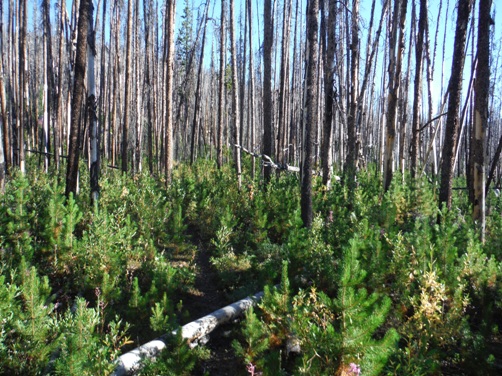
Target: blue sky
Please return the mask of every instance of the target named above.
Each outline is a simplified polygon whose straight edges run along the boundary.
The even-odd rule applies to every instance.
[[[440,88],[446,86],[449,76],[455,29],[456,11],[455,7],[457,0],[429,0],[429,21],[431,45],[431,52],[437,29],[438,39],[436,61],[440,62],[442,58],[443,35],[446,28],[446,38],[443,82],[441,82],[441,66],[436,63],[433,86],[435,101],[439,99]],[[256,52],[262,39],[263,15],[263,0],[253,0],[254,35]],[[363,46],[366,42],[365,30],[364,25],[368,25],[372,0],[360,0],[360,10],[362,22],[361,34],[361,42]],[[502,36],[502,9],[498,10],[502,0],[493,0],[492,12],[495,16],[495,39],[500,40]],[[221,0],[211,0],[210,15],[215,21],[213,26],[218,27],[219,23]],[[244,12],[245,0],[235,0],[235,8],[236,28]],[[202,12],[205,1],[201,0],[187,0],[194,9],[194,22],[196,22],[197,8]],[[29,21],[33,22],[33,13],[35,8],[40,6],[41,0],[28,0]],[[186,0],[177,0],[177,25],[180,25],[180,18]],[[375,17],[377,21],[380,17],[382,0],[376,0],[376,10]],[[409,32],[411,16],[411,4],[413,0],[408,0],[407,28]],[[1,0],[4,6],[4,21],[7,16],[8,8],[8,0]],[[305,12],[305,5],[307,0],[299,0],[303,15]],[[468,76],[470,70],[470,58],[468,57],[465,69]],[[207,38],[212,38],[214,27],[209,27]],[[437,17],[440,5],[442,6],[442,15],[438,22]],[[276,17],[276,27],[281,27],[281,19]],[[68,9],[71,9],[72,0],[66,0]],[[282,1],[275,0],[277,6],[282,8]],[[55,8],[56,0],[51,0],[51,7]],[[98,1],[94,0],[95,8],[97,8]],[[54,15],[51,22],[56,25]],[[418,14],[418,0],[415,0]],[[209,47],[207,51],[209,57],[211,52]],[[4,27],[7,28],[7,22],[4,22]],[[115,0],[107,0],[109,4]],[[212,44],[217,48],[217,42]],[[381,41],[386,34],[382,34]],[[351,5],[351,0],[346,1]],[[297,0],[293,0],[294,5]],[[303,28],[299,29],[303,32]],[[477,17],[477,4],[476,12]]]
[[[433,51],[434,40],[437,32],[436,62],[434,72],[433,89],[435,101],[439,100],[440,94],[441,86],[446,87],[449,77],[454,41],[456,14],[456,0],[429,0],[429,20],[431,52],[432,55]],[[258,28],[258,22],[261,29],[263,26],[263,0],[253,0],[253,15],[255,19],[254,28],[256,45],[255,50],[258,46],[258,42],[262,37],[262,32]],[[495,17],[495,40],[501,39],[502,35],[502,14],[497,3],[501,3],[501,0],[493,0],[492,13]],[[360,12],[362,20],[362,24],[367,26],[369,22],[372,0],[360,0]],[[220,9],[221,0],[213,0],[210,12],[213,18],[219,20],[221,11]],[[236,22],[238,22],[240,15],[244,8],[245,0],[235,0]],[[443,72],[443,82],[441,82],[441,68],[440,63],[442,59],[443,41],[443,37],[446,30],[446,35],[445,54]],[[408,11],[406,27],[409,33],[411,23],[411,18],[412,0],[408,0]],[[381,13],[381,6],[382,0],[376,0],[375,18],[377,23]],[[177,15],[181,15],[184,4],[184,0],[177,0]],[[470,54],[466,60],[465,72],[468,76],[470,73]],[[201,0],[187,0],[196,7],[201,6],[205,3]],[[362,31],[361,41],[364,45],[366,41],[365,31],[363,26]],[[300,0],[302,12],[305,13],[305,8],[306,0]],[[276,27],[280,27],[280,19],[276,18]],[[415,0],[417,9],[416,10],[418,18],[418,12],[419,0]],[[440,19],[438,21],[439,7],[442,7]],[[282,1],[278,2],[278,6],[282,7]],[[381,40],[386,36],[382,33]],[[477,3],[475,13],[477,18]],[[294,5],[296,0],[292,0]],[[259,21],[255,18],[259,16]]]

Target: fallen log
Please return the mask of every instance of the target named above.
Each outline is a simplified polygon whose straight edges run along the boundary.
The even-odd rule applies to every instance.
[[[218,326],[234,319],[241,315],[245,311],[258,302],[263,296],[263,291],[252,296],[245,298],[213,312],[195,321],[189,323],[180,328],[182,332],[182,337],[187,340],[189,346],[193,348]],[[165,341],[169,335],[176,335],[178,331],[173,331],[172,333],[168,333],[133,350],[120,356],[117,361],[117,366],[112,376],[120,376],[133,374],[141,368],[141,363],[143,359],[154,358],[164,349],[166,345]]]

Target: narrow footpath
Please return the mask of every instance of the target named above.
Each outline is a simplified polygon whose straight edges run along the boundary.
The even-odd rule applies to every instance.
[[[188,295],[184,297],[183,304],[184,310],[188,311],[188,318],[187,322],[191,322],[231,303],[223,291],[218,290],[218,285],[217,274],[211,265],[209,252],[201,240],[196,241],[198,249],[195,260],[196,266],[196,277],[193,291]],[[239,325],[228,323],[219,327],[209,335],[208,342],[204,345],[211,351],[211,358],[202,362],[193,372],[194,376],[210,375],[209,376],[247,375],[246,368],[240,359],[236,359],[231,343],[234,337],[233,333],[239,329]]]

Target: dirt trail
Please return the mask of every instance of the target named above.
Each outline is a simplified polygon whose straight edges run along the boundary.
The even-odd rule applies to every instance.
[[[217,274],[211,265],[209,252],[204,245],[202,241],[197,241],[198,252],[195,259],[196,267],[196,277],[193,291],[189,295],[184,297],[183,304],[184,309],[189,313],[187,322],[191,322],[231,303],[228,299],[223,291],[218,290]],[[201,363],[192,373],[195,376],[201,376],[205,375],[216,376],[239,375],[246,375],[245,368],[240,359],[236,358],[231,345],[233,338],[231,333],[238,328],[235,324],[229,323],[218,328],[209,335],[209,340],[205,345],[211,352],[211,358]]]

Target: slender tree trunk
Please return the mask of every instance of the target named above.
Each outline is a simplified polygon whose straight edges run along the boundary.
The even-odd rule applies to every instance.
[[[304,129],[303,146],[301,194],[301,215],[304,226],[310,228],[313,220],[312,203],[312,181],[314,134],[318,116],[317,92],[318,80],[317,76],[318,58],[318,33],[319,23],[318,19],[319,7],[319,0],[309,0],[307,14],[307,52],[308,60],[306,72],[306,93],[305,98],[306,102],[304,106],[306,112]]]
[[[19,5],[19,19],[20,24],[19,39],[19,83],[18,87],[19,93],[19,110],[17,119],[18,153],[18,163],[21,173],[25,174],[25,129],[28,122],[28,98],[29,94],[28,87],[28,72],[27,49],[27,0],[20,0]]]
[[[423,59],[424,35],[425,37],[426,24],[428,21],[428,7],[427,0],[420,0],[420,4],[419,19],[417,37],[415,55],[416,64],[415,65],[414,94],[414,98],[412,114],[412,129],[411,152],[411,174],[412,178],[417,178],[420,145],[420,120],[422,101],[422,81]]]
[[[0,1],[0,72],[0,113],[2,121],[2,128],[0,131],[2,134],[0,138],[1,145],[4,165],[0,167],[0,174],[4,173],[8,173],[11,166],[12,165],[10,140],[9,133],[10,126],[9,117],[7,111],[6,93],[4,81],[4,63],[5,65],[3,50],[3,2]]]
[[[193,119],[191,136],[190,155],[190,162],[192,165],[195,161],[196,156],[195,153],[195,146],[196,136],[198,133],[197,125],[199,121],[199,116],[201,93],[201,88],[203,77],[202,78],[203,62],[206,39],[206,34],[208,18],[208,13],[210,1],[208,0],[206,4],[203,16],[204,17],[203,26],[203,30],[201,51],[200,55],[195,96],[194,112]]]
[[[285,138],[287,121],[286,117],[287,103],[288,102],[286,97],[289,84],[289,55],[290,51],[289,44],[291,4],[291,0],[284,0],[283,15],[283,31],[281,47],[280,83],[278,106],[278,117],[277,156],[278,163],[285,163],[286,159],[285,155],[286,137]]]
[[[481,238],[484,242],[486,221],[485,204],[485,135],[488,124],[489,106],[490,76],[490,30],[491,18],[490,13],[492,0],[479,0],[479,7],[478,35],[477,48],[477,52],[478,60],[476,73],[475,92],[475,114],[472,138],[470,161],[470,172],[474,190],[473,213],[473,219],[479,222],[481,233]]]
[[[290,110],[289,123],[289,145],[288,149],[289,156],[288,161],[291,165],[297,163],[297,149],[296,144],[298,139],[297,135],[298,131],[298,114],[299,110],[297,105],[299,96],[301,104],[301,95],[296,94],[299,92],[297,83],[299,80],[298,76],[300,75],[301,65],[301,54],[298,53],[298,45],[297,41],[298,37],[298,30],[301,23],[300,4],[299,0],[296,0],[295,11],[295,26],[293,34],[294,35],[293,42],[293,61],[291,71],[292,69],[292,78],[291,82],[289,106]]]
[[[7,162],[9,153],[9,149],[7,147],[9,142],[8,133],[8,118],[6,108],[6,103],[4,81],[4,75],[3,68],[4,64],[3,43],[3,2],[0,0],[0,72],[0,113],[2,124],[0,128],[0,193],[4,193],[5,178],[8,167],[9,166]]]
[[[114,167],[117,163],[118,153],[119,148],[118,147],[119,131],[117,118],[120,109],[119,105],[120,101],[120,32],[120,10],[118,4],[115,4],[114,36],[114,60],[112,94],[112,109],[110,125],[111,151],[111,162]]]
[[[273,159],[273,138],[274,117],[273,102],[272,79],[272,56],[274,29],[274,18],[271,0],[264,0],[264,29],[263,52],[263,129],[263,153]],[[271,177],[271,167],[265,166],[264,171],[264,178],[266,182],[269,182]]]
[[[143,122],[142,109],[143,111],[142,101],[144,93],[141,89],[141,75],[144,71],[140,68],[142,52],[140,54],[140,35],[139,37],[140,29],[139,11],[140,5],[139,0],[136,0],[135,7],[135,25],[138,25],[135,29],[135,46],[134,50],[135,62],[135,77],[134,81],[136,86],[135,92],[136,110],[136,127],[135,138],[134,161],[133,165],[135,173],[141,173],[142,169],[143,126]]]
[[[10,145],[8,133],[9,126],[9,122],[6,110],[5,91],[3,81],[3,73],[0,66],[0,108],[2,120],[2,127],[0,127],[0,155],[0,179],[3,181],[5,174],[7,174],[10,167],[8,160],[10,155]],[[1,60],[0,63],[1,66]]]
[[[173,99],[174,47],[175,8],[176,4],[175,0],[167,0],[166,19],[167,38],[165,42],[167,45],[165,89],[166,102],[165,107],[165,176],[166,184],[170,183],[172,178],[173,160]]]
[[[473,1],[474,0],[459,0],[457,10],[457,17],[454,46],[451,74],[449,84],[449,94],[445,135],[445,140],[443,148],[441,170],[441,179],[439,197],[439,202],[440,206],[444,203],[450,210],[452,197],[452,185],[454,170],[455,152],[458,140],[459,128],[459,118],[458,114],[460,106],[460,102],[462,89],[462,74],[465,58],[465,48],[467,32]]]
[[[428,21],[425,25],[425,53],[426,65],[427,89],[428,111],[428,118],[431,119],[433,114],[432,91],[433,71],[432,67],[432,63],[430,53],[430,47],[429,28]],[[437,176],[438,170],[438,149],[436,139],[436,137],[432,136],[433,158],[433,174]],[[429,127],[430,134],[432,135],[438,134],[433,127]],[[441,147],[441,136],[443,136],[443,132],[440,132],[440,141],[439,143]]]
[[[149,173],[152,175],[154,171],[153,164],[153,144],[154,122],[154,114],[152,101],[152,97],[155,98],[155,95],[153,83],[156,80],[152,80],[151,76],[151,72],[154,71],[154,65],[151,52],[150,28],[152,21],[153,5],[151,0],[145,1],[143,3],[143,7],[145,38],[145,48],[146,52],[145,57],[145,78],[147,109],[147,156]]]
[[[336,42],[335,38],[337,5],[335,0],[329,0],[329,5],[327,21],[324,21],[327,25],[326,35],[321,34],[322,38],[326,40],[326,45],[323,65],[324,69],[324,93],[325,97],[324,110],[324,114],[323,135],[321,149],[322,177],[324,186],[328,186],[330,179],[330,173],[331,163],[330,154],[332,131],[332,125],[335,118],[333,115],[333,110],[335,95],[335,75],[335,64]],[[321,14],[325,13],[325,7],[324,0],[320,0]],[[322,19],[327,19],[324,15]]]
[[[63,50],[64,52],[64,45],[65,37],[64,32],[66,7],[65,6],[65,2],[61,2],[61,6],[59,24],[59,40],[58,55],[59,59],[58,66],[58,81],[56,101],[57,101],[56,119],[56,123],[54,127],[54,161],[55,167],[58,171],[60,164],[61,142],[61,138],[63,126],[64,95],[63,84],[63,79],[67,72],[65,68]]]
[[[98,109],[99,113],[99,120],[101,125],[100,134],[101,137],[99,147],[101,156],[106,160],[108,157],[107,139],[109,123],[108,118],[109,110],[105,108],[106,99],[109,94],[107,90],[106,77],[107,79],[106,68],[107,70],[106,63],[107,49],[105,43],[106,26],[107,4],[107,0],[103,0],[103,7],[102,18],[103,16],[101,31],[101,51],[100,70],[99,103]],[[110,31],[109,45],[111,45],[111,33]],[[111,59],[109,59],[109,63],[111,66]]]
[[[495,178],[495,175],[500,157],[502,153],[502,131],[500,135],[500,136],[495,153],[493,158],[488,176],[485,187],[485,196],[486,196],[491,183]]]
[[[7,67],[7,72],[11,72],[10,89],[11,99],[9,102],[9,110],[11,113],[10,119],[11,123],[11,127],[9,131],[10,137],[12,162],[11,166],[19,166],[19,152],[18,147],[19,143],[18,138],[19,116],[19,108],[21,99],[19,87],[20,77],[18,60],[19,46],[19,39],[18,35],[19,23],[13,20],[18,19],[19,7],[14,2],[14,0],[9,0],[9,9],[8,24],[10,48],[9,49],[9,61]]]
[[[407,141],[408,125],[408,112],[409,92],[412,58],[413,40],[413,36],[416,32],[416,11],[414,2],[412,2],[413,6],[411,18],[411,26],[409,35],[408,48],[406,73],[403,79],[403,86],[402,93],[399,100],[399,119],[398,121],[400,126],[399,141],[399,169],[403,183],[405,178],[406,157],[407,153],[405,151]]]
[[[218,98],[218,128],[217,135],[218,133],[217,142],[217,164],[219,169],[222,169],[223,164],[224,125],[225,99],[225,71],[226,59],[225,55],[226,49],[226,32],[225,34],[226,26],[225,18],[226,16],[226,0],[221,0],[221,16],[220,39],[220,66],[219,75]]]
[[[401,78],[402,58],[404,47],[403,41],[407,6],[407,0],[395,0],[390,44],[389,74],[389,83],[388,104],[386,122],[386,130],[387,132],[385,150],[384,173],[384,188],[386,192],[389,189],[393,175],[393,166],[394,162],[393,153],[396,131],[397,106],[398,102],[400,84]]]
[[[47,48],[47,42],[44,34],[43,51],[43,116],[43,148],[44,168],[44,172],[48,173],[49,163],[49,154],[50,150],[49,143],[49,122],[51,102],[51,98],[49,98],[49,71],[48,73],[49,67]],[[38,124],[38,118],[37,121]]]
[[[52,36],[50,16],[50,0],[44,0],[42,3],[44,30],[44,61],[45,65],[44,74],[44,99],[45,103],[44,114],[44,141],[45,163],[45,167],[47,170],[49,163],[50,144],[49,129],[51,128],[55,128],[54,120],[54,101],[56,97],[55,90],[53,66],[52,43]],[[56,150],[53,151],[56,155]]]
[[[89,1],[89,18],[87,46],[87,59],[88,63],[87,72],[87,107],[90,129],[89,133],[90,137],[90,177],[91,205],[97,205],[99,196],[99,167],[100,163],[99,144],[99,128],[96,105],[97,107],[95,76],[94,68],[95,64],[96,49],[95,42],[95,33],[93,27],[93,13],[94,9],[92,1]]]
[[[89,17],[89,13],[91,0],[80,0],[78,26],[78,32],[76,48],[74,83],[73,88],[73,96],[71,116],[70,138],[68,156],[66,179],[66,189],[65,193],[68,198],[71,194],[76,195],[77,191],[78,177],[78,172],[80,141],[80,124],[82,104],[84,97],[84,82],[86,66],[86,57]]]
[[[4,192],[5,181],[6,171],[5,156],[4,151],[3,142],[0,142],[0,193]],[[1,126],[0,129],[0,138],[2,138],[3,130]]]
[[[254,107],[255,99],[254,75],[253,52],[253,29],[252,6],[252,0],[246,0],[249,23],[249,89],[249,130],[250,136],[249,145],[249,149],[254,152],[255,148],[255,105]],[[251,176],[254,180],[255,174],[255,160],[253,157],[252,162]]]
[[[374,67],[377,60],[377,53],[379,49],[380,38],[387,12],[388,6],[391,1],[389,0],[385,0],[382,6],[379,24],[374,36],[372,32],[371,33],[373,23],[375,7],[375,1],[372,2],[371,18],[370,23],[370,30],[368,34],[366,58],[364,73],[357,100],[358,105],[357,112],[355,117],[357,121],[356,126],[361,136],[356,140],[357,150],[357,157],[364,156],[361,148],[361,140],[365,138],[363,124],[364,113],[373,114],[372,108],[372,104],[374,85],[370,85],[370,96],[366,95],[369,83],[373,82],[376,69]],[[365,102],[371,102],[368,107]],[[372,128],[377,129],[374,125]],[[371,42],[371,37],[374,40]],[[371,79],[373,75],[373,80]],[[375,137],[375,142],[377,138]]]
[[[159,57],[160,53],[159,42],[158,17],[156,16],[158,13],[158,3],[156,0],[154,10],[152,13],[152,22],[153,28],[152,43],[153,45],[151,53],[152,65],[152,84],[153,98],[152,109],[154,137],[154,142],[152,146],[154,150],[153,154],[158,162],[154,167],[157,171],[160,171],[161,160],[160,155],[159,139],[161,138],[161,128],[162,120],[159,114],[159,101],[161,97],[160,93],[161,87],[161,82],[159,79],[160,75],[161,64],[159,64]]]
[[[240,61],[241,62],[240,73],[240,83],[241,81],[239,99],[240,97],[240,140],[237,141],[239,145],[243,146],[246,138],[245,118],[246,110],[246,101],[245,96],[247,83],[246,78],[246,72],[247,66],[246,62],[248,57],[247,56],[248,20],[247,13],[248,15],[246,1],[243,2],[244,10],[244,33],[240,32],[240,43],[242,43],[241,49],[242,53]],[[241,13],[241,21],[242,19],[242,11]]]
[[[346,177],[350,188],[355,184],[355,177],[357,161],[356,139],[357,135],[356,133],[358,100],[358,92],[359,84],[358,80],[359,74],[359,56],[360,52],[359,43],[359,0],[353,0],[352,5],[351,19],[350,68],[350,91],[348,99],[349,99],[349,112],[347,120],[347,140],[346,171]],[[350,189],[351,193],[354,189]]]
[[[230,24],[229,26],[230,30],[231,56],[232,84],[232,105],[233,109],[234,131],[234,143],[239,145],[240,139],[240,125],[239,102],[239,83],[237,79],[237,62],[235,42],[234,19],[234,0],[230,0]],[[235,163],[239,191],[241,188],[241,182],[242,178],[241,173],[241,149],[234,147]]]
[[[128,139],[129,125],[131,112],[131,108],[132,70],[132,39],[133,17],[133,0],[128,0],[127,23],[126,48],[126,64],[125,79],[124,86],[125,84],[124,107],[124,117],[122,131],[122,139],[121,162],[122,170],[125,174],[128,169]]]

